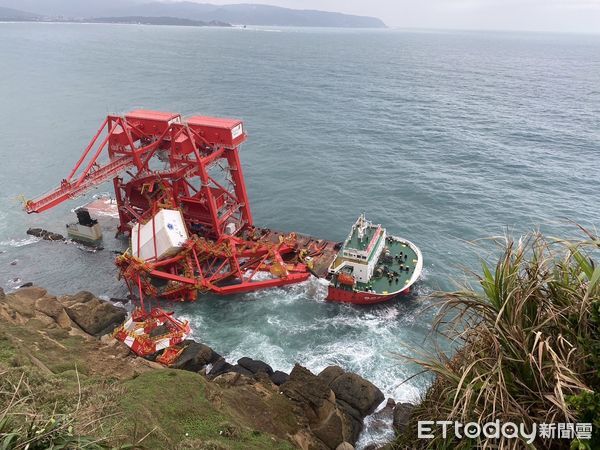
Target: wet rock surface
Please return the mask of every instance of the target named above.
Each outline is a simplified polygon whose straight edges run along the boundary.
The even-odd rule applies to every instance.
[[[127,316],[127,312],[122,308],[120,308],[110,303],[99,299],[89,292],[82,291],[72,296],[59,298],[59,300],[66,305],[65,310],[68,315],[82,330],[91,335],[99,337],[104,334],[112,332],[115,328],[124,322]]]
[[[407,429],[409,421],[415,406],[409,403],[399,403],[395,405],[393,412],[393,427],[395,431],[399,434],[404,433]]]
[[[262,361],[253,359],[248,357],[243,357],[238,360],[238,365],[246,369],[252,373],[252,374],[256,374],[260,372],[263,372],[269,375],[273,374],[273,370],[270,365]]]
[[[30,228],[27,230],[27,234],[30,235],[41,238],[45,240],[54,241],[63,241],[65,240],[64,236],[58,233],[54,233],[40,228]]]
[[[173,368],[191,371],[198,372],[205,368],[208,364],[212,364],[221,358],[213,349],[206,345],[189,340],[182,342],[185,347],[183,351],[172,366]]]
[[[337,399],[344,402],[358,412],[363,417],[372,414],[385,398],[382,392],[372,383],[356,374],[346,372],[338,366],[330,366],[322,371],[319,376],[333,391],[336,395]]]
[[[225,359],[221,357],[215,362],[210,370],[207,375],[209,379],[213,379],[219,376],[228,372],[232,371],[233,365],[229,364]]]
[[[315,435],[329,448],[336,448],[344,442],[355,443],[362,429],[364,416],[342,401],[338,400],[335,393],[328,385],[323,378],[313,374],[306,368],[296,365],[290,375],[289,380],[280,386],[281,392],[293,401],[299,404],[308,420],[310,428]]]
[[[365,417],[373,412],[383,400],[383,394],[371,383],[356,374],[346,372],[340,367],[330,366],[318,375],[297,364],[290,374],[280,371],[275,371],[265,362],[246,357],[239,359],[235,365],[228,362],[207,345],[188,340],[181,344],[186,346],[172,367],[198,372],[208,366],[207,379],[220,385],[235,386],[249,385],[262,386],[269,391],[279,392],[295,405],[298,422],[305,424],[309,438],[304,435],[302,442],[308,438],[310,445],[299,444],[300,448],[329,449],[352,449],[362,430]],[[391,416],[393,407],[393,399],[388,408]]]
[[[289,380],[289,376],[287,373],[280,371],[275,371],[270,375],[270,379],[275,385],[280,386]]]

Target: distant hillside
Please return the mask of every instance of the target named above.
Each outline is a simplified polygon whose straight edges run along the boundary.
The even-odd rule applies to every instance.
[[[339,13],[310,10],[297,10],[272,6],[251,4],[235,4],[222,6],[189,2],[166,3],[158,2],[138,4],[123,9],[135,15],[183,17],[202,21],[217,20],[237,24],[254,25],[283,26],[336,27],[384,28],[385,24],[380,19],[372,17],[357,16]]]
[[[130,16],[124,17],[114,17],[96,18],[88,19],[87,21],[95,23],[105,23],[128,24],[159,25],[193,26],[201,27],[208,26],[230,27],[230,24],[223,22],[215,21],[207,22],[180,18],[168,17],[152,17]]]
[[[39,15],[11,8],[4,7],[0,7],[0,20],[34,20],[39,18]]]
[[[117,15],[122,14],[114,14],[116,10],[126,6],[134,5],[141,2],[137,0],[0,0],[0,6],[5,7],[34,12],[40,15],[50,17],[56,17],[61,16],[71,18],[95,17]]]
[[[73,19],[105,17],[164,17],[185,19],[195,21],[210,22],[214,21],[248,25],[281,26],[373,28],[384,28],[385,24],[378,18],[312,10],[298,10],[264,5],[248,4],[216,5],[197,3],[187,1],[175,2],[167,2],[138,0],[0,0],[0,5],[5,8],[32,11],[43,16],[52,18],[63,17]]]

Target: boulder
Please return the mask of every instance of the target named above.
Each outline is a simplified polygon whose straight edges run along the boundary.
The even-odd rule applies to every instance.
[[[264,362],[259,360],[255,360],[247,357],[243,357],[238,360],[238,365],[245,368],[253,374],[260,372],[264,372],[270,375],[274,372],[271,366]]]
[[[4,291],[0,286],[0,300],[3,300],[5,297],[6,296]]]
[[[275,384],[275,385],[280,386],[289,380],[289,376],[287,373],[280,371],[274,371],[270,376],[271,381]]]
[[[341,444],[337,446],[335,450],[355,450],[355,447],[351,444],[348,442],[342,442]]]
[[[71,297],[70,301],[67,301],[65,309],[68,315],[82,330],[91,335],[98,336],[111,332],[124,321],[127,315],[125,310],[115,306],[108,302],[101,300],[86,292],[82,292]]]
[[[72,324],[70,319],[63,306],[55,296],[44,296],[36,301],[35,306],[36,310],[52,318],[58,324],[61,329],[70,330]]]
[[[247,377],[252,378],[254,375],[254,373],[240,365],[235,365],[231,368],[231,372],[233,372],[238,373]]]
[[[64,236],[61,235],[61,234],[49,232],[45,232],[47,233],[43,235],[43,239],[45,240],[54,241],[60,241],[64,240]]]
[[[333,381],[337,378],[345,373],[345,372],[341,367],[337,366],[329,366],[321,371],[318,375],[329,387]]]
[[[361,413],[347,403],[342,400],[336,399],[336,403],[339,409],[344,412],[348,420],[349,437],[347,440],[353,443],[357,441],[363,428],[363,417]]]
[[[225,361],[222,357],[214,363],[211,369],[207,375],[210,380],[211,380],[219,376],[232,370],[233,366]]]
[[[414,405],[409,403],[397,403],[393,411],[393,428],[399,435],[405,432],[408,426],[410,418],[414,409]]]
[[[72,295],[62,296],[58,298],[61,303],[66,306],[71,306],[78,303],[87,303],[97,298],[92,293],[85,291],[81,291],[77,293]]]
[[[47,290],[39,287],[27,286],[18,289],[15,293],[16,294],[18,293],[19,296],[26,297],[30,299],[36,300],[46,295]]]
[[[192,341],[185,341],[186,346],[181,354],[172,366],[173,368],[191,371],[198,372],[208,364],[214,362],[216,353],[211,348],[203,344]]]
[[[280,391],[300,407],[308,421],[312,433],[329,448],[334,449],[343,442],[353,440],[352,420],[337,406],[335,394],[327,386],[322,379],[311,373],[308,369],[296,364],[289,377],[288,381],[280,386]]]
[[[46,231],[40,228],[29,228],[26,233],[29,235],[31,235],[37,237],[43,237],[44,233],[45,235]]]
[[[46,290],[35,287],[29,287],[27,288],[19,289],[13,293],[5,297],[2,301],[7,304],[7,306],[23,317],[32,318],[35,314],[35,308],[36,300],[46,294]]]
[[[385,406],[370,416],[369,421],[369,432],[374,435],[387,435],[390,430],[390,426],[393,420],[393,412],[395,405],[395,401],[389,398]],[[380,448],[379,444],[376,448]]]
[[[377,407],[385,398],[383,394],[375,385],[356,374],[350,373],[344,373],[332,381],[330,386],[338,399],[344,401],[357,410],[364,417],[374,412]]]
[[[364,418],[364,416],[355,408],[346,402],[340,399],[336,398],[336,402],[341,409],[342,409],[350,416],[360,423],[362,429],[362,422]]]
[[[57,298],[53,296],[47,296],[47,295],[35,301],[35,308],[39,311],[50,317],[54,318],[60,314],[60,312],[64,311],[64,308]]]

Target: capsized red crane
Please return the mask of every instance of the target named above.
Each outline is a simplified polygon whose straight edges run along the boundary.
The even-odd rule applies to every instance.
[[[175,300],[195,300],[199,292],[212,292],[220,295],[238,293],[302,282],[310,276],[310,269],[305,262],[305,255],[316,256],[320,249],[300,248],[295,234],[280,235],[275,239],[264,239],[264,232],[254,227],[238,149],[246,138],[243,122],[239,120],[196,116],[183,119],[180,114],[137,109],[123,116],[108,116],[66,178],[52,191],[36,199],[27,201],[25,206],[27,213],[39,213],[84,194],[93,188],[112,179],[118,208],[120,233],[132,235],[132,227],[149,224],[154,228],[155,217],[161,209],[180,211],[190,237],[176,254],[161,258],[157,253],[143,259],[139,255],[139,238],[128,251],[117,257],[116,263],[131,292],[142,300],[145,296]]]
[[[241,120],[194,116],[183,120],[180,114],[137,109],[123,116],[108,115],[73,168],[54,190],[24,204],[27,213],[40,213],[79,196],[112,179],[119,216],[118,232],[131,237],[131,247],[116,258],[116,263],[133,297],[139,297],[140,305],[125,323],[114,331],[114,336],[143,357],[161,352],[156,360],[166,365],[172,363],[182,351],[182,343],[190,333],[189,323],[174,318],[172,313],[156,308],[146,310],[143,297],[195,301],[199,292],[210,292],[221,295],[239,293],[302,282],[316,270],[323,276],[336,254],[335,244],[292,233],[284,234],[254,227],[239,155],[239,147],[247,137]],[[164,252],[158,248],[176,231],[182,239],[173,251]]]

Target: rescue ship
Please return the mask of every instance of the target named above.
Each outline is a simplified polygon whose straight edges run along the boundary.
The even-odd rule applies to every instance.
[[[341,247],[339,252],[329,267],[328,273],[330,280],[327,299],[332,301],[359,304],[373,304],[389,300],[402,294],[409,294],[411,287],[419,278],[422,271],[423,262],[421,253],[418,247],[408,240],[388,234],[386,229],[369,221],[361,214]]]

